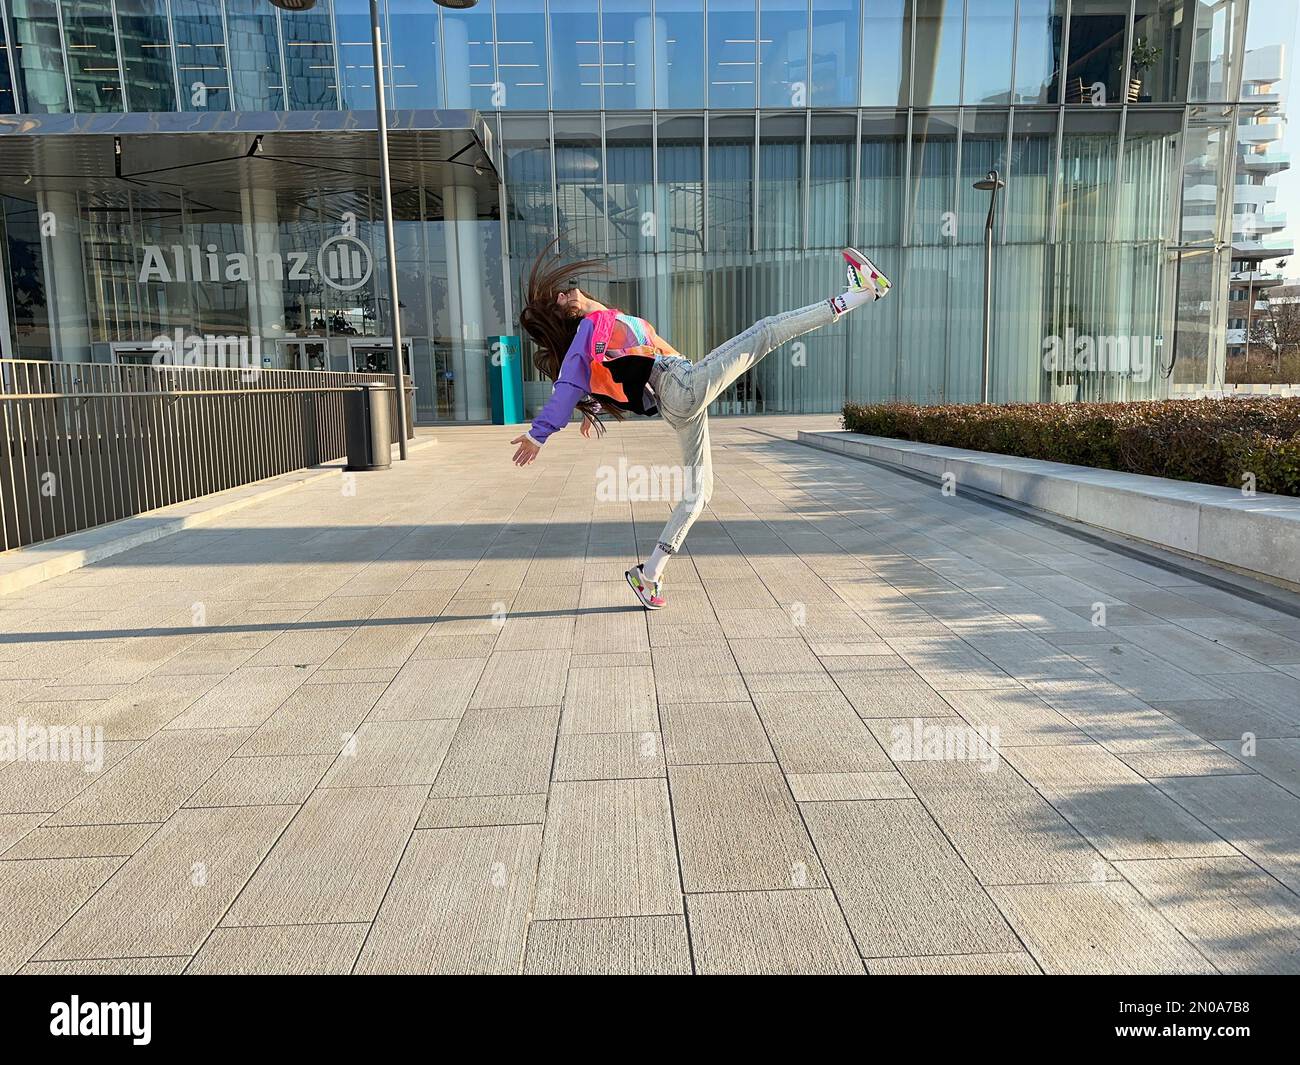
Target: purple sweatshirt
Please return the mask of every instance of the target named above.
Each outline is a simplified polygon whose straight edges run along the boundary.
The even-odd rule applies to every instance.
[[[568,424],[577,405],[590,390],[590,368],[586,355],[594,327],[592,320],[584,319],[579,326],[574,339],[564,358],[550,398],[535,418],[527,435],[537,444],[544,444],[547,438]]]

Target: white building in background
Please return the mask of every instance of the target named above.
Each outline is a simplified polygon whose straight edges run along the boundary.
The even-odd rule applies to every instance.
[[[1226,336],[1228,361],[1248,356],[1250,329],[1256,312],[1263,310],[1268,291],[1284,282],[1282,259],[1294,253],[1292,241],[1280,235],[1287,225],[1287,216],[1277,203],[1276,175],[1290,168],[1289,154],[1281,149],[1287,118],[1280,110],[1287,55],[1284,44],[1274,44],[1245,52],[1237,134],[1231,268]]]

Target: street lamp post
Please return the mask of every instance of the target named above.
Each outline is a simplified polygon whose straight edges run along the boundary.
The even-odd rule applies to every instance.
[[[399,300],[388,137],[387,116],[384,85],[383,36],[377,0],[369,0],[379,150],[384,232],[388,265],[388,282],[392,321],[392,339],[395,364],[396,400],[400,461],[408,458],[408,414],[406,404],[405,374]],[[316,0],[268,0],[273,5],[291,13],[309,10],[315,6]],[[433,0],[441,6],[452,8],[466,8],[474,6],[478,0]]]
[[[981,374],[981,403],[988,404],[989,398],[992,301],[992,257],[993,233],[997,192],[1006,185],[996,169],[988,172],[986,178],[973,183],[974,189],[990,192],[990,201],[984,235],[985,254],[984,258],[983,319]]]

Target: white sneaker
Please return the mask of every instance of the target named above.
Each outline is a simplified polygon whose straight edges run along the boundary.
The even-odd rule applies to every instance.
[[[880,299],[887,295],[892,285],[889,279],[863,254],[852,248],[843,248],[842,255],[847,267],[849,291],[871,293],[874,299]]]

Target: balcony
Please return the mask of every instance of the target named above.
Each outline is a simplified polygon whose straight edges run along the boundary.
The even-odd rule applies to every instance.
[[[1239,142],[1252,145],[1271,143],[1281,139],[1284,132],[1284,123],[1278,120],[1238,125],[1237,136]]]
[[[1290,152],[1274,150],[1260,152],[1247,152],[1238,157],[1238,162],[1240,166],[1252,171],[1261,171],[1271,173],[1289,169],[1290,165]]]

